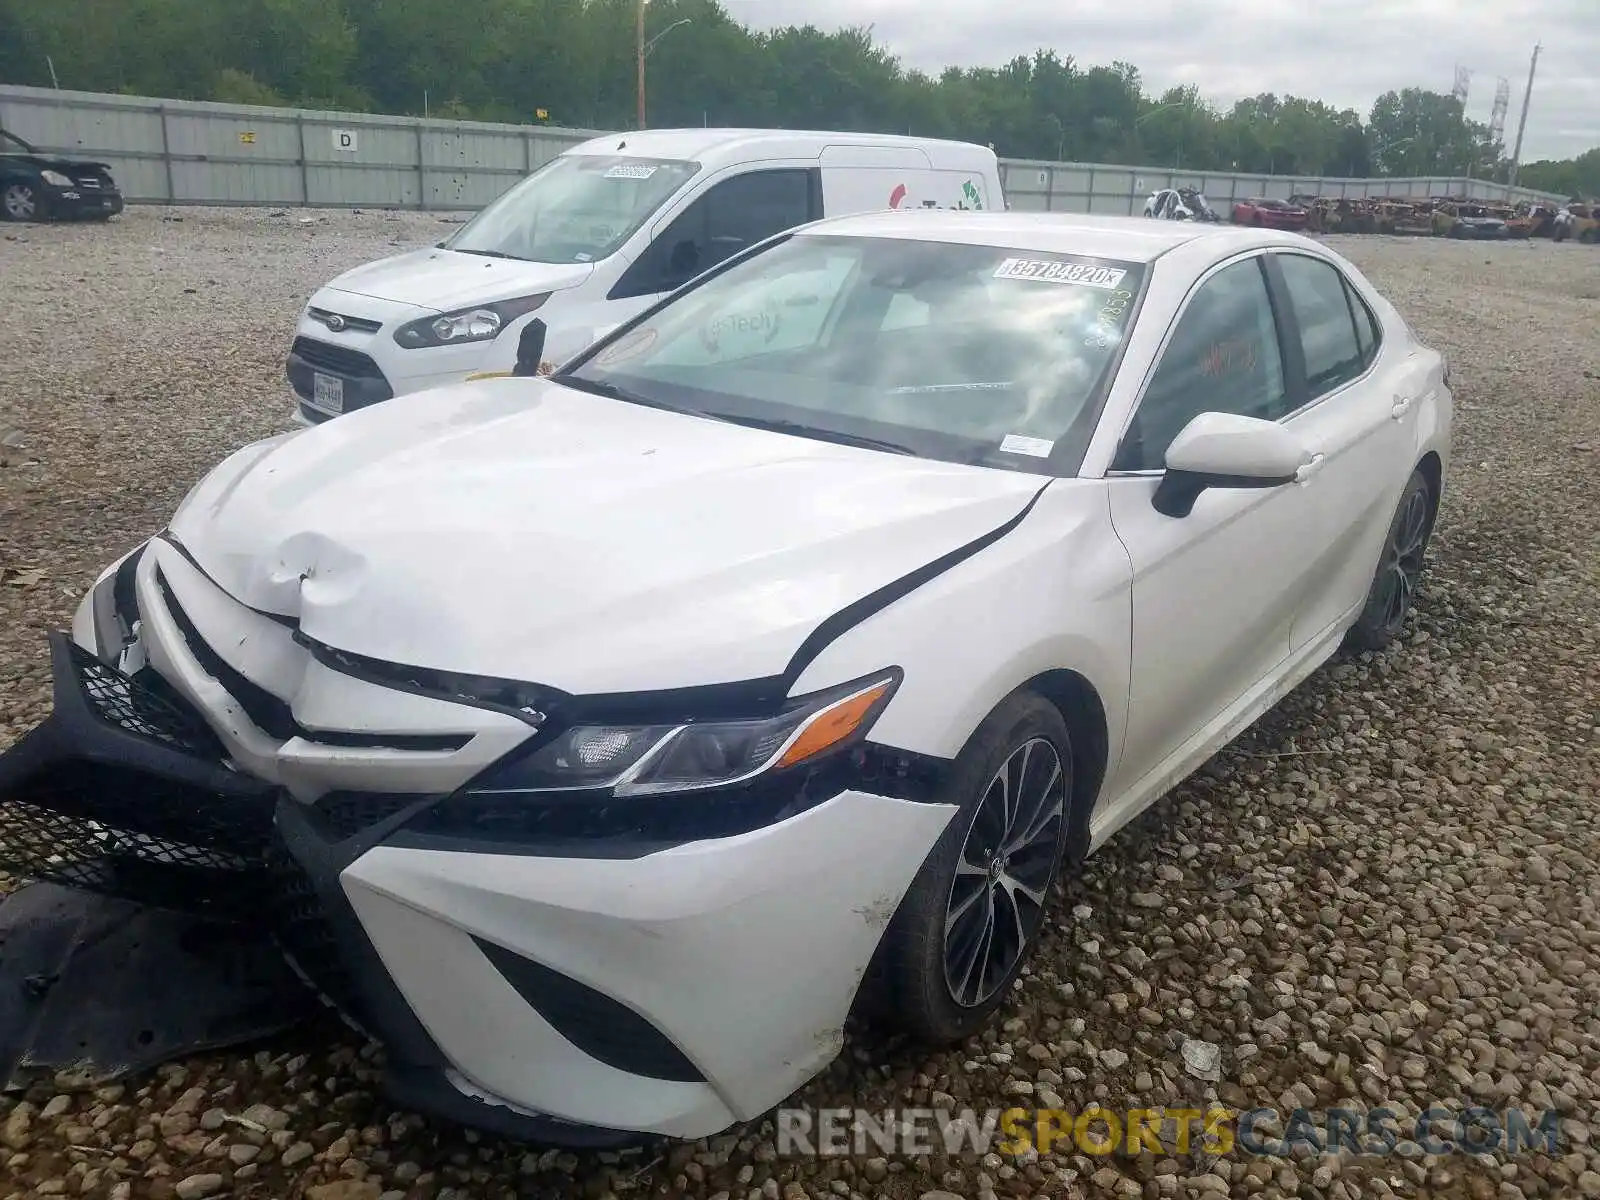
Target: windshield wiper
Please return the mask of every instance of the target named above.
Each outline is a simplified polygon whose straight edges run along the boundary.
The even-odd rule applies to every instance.
[[[710,415],[696,410],[646,396],[622,387],[614,383],[569,375],[556,375],[549,377],[551,382],[587,393],[665,411],[694,416]]]
[[[455,252],[495,258],[519,261],[533,261],[524,257],[500,251],[480,249],[469,249],[460,247],[441,245],[441,248],[447,248]]]
[[[917,451],[902,444],[873,437],[811,426],[792,420],[749,416],[707,411],[702,414],[719,420],[754,428],[776,432],[793,434],[821,440],[916,457]]]

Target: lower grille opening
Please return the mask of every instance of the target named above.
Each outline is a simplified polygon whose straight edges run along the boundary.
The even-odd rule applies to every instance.
[[[312,367],[359,379],[386,381],[381,368],[369,355],[343,346],[299,336],[293,342],[290,352],[299,357]]]

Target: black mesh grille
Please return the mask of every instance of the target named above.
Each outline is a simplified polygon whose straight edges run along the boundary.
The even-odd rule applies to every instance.
[[[273,891],[272,916],[275,936],[286,957],[323,999],[348,1019],[364,1026],[363,1006],[353,977],[346,966],[339,942],[310,879],[277,837],[267,846],[266,863]]]
[[[161,742],[176,750],[211,759],[221,751],[211,730],[194,714],[180,707],[153,687],[108,666],[74,642],[71,647],[73,669],[96,715],[107,722],[135,734]]]
[[[293,342],[292,351],[313,367],[355,378],[382,380],[386,377],[373,359],[364,353],[341,346],[300,336]]]
[[[79,762],[53,772],[47,789],[14,792],[0,807],[0,855],[7,869],[20,875],[113,896],[132,898],[152,906],[256,921],[264,918],[268,884],[259,867],[272,802],[264,797],[217,796],[152,778],[140,781],[136,793],[130,792],[128,771]]]
[[[220,746],[195,714],[153,688],[102,663],[80,647],[69,643],[67,661],[94,718],[150,746],[149,762],[108,765],[87,757],[46,758],[36,770],[12,784],[0,805],[0,865],[17,874],[169,908],[254,919],[262,915],[266,881],[260,863],[271,830],[274,800],[271,791],[241,776],[237,783],[220,766]],[[151,762],[179,752],[195,768],[188,779],[158,772]],[[217,764],[214,779],[206,781],[207,764]]]
[[[424,798],[416,794],[392,794],[349,792],[331,792],[320,798],[315,804],[323,829],[337,840],[344,840],[388,819]]]

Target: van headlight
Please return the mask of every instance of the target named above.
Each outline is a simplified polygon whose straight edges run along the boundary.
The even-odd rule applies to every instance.
[[[398,328],[392,337],[402,348],[418,348],[476,342],[491,340],[510,322],[539,308],[550,297],[548,292],[482,305],[475,306],[412,321]]]
[[[698,791],[740,783],[762,774],[806,764],[854,745],[864,737],[893,694],[902,676],[898,668],[799,699],[778,715],[761,719],[626,725],[581,724],[567,729],[537,750],[492,769],[466,789],[473,795],[512,794],[601,789],[618,798]]]

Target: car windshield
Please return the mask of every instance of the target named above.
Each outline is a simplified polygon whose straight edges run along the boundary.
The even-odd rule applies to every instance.
[[[36,153],[35,147],[18,136],[6,130],[0,130],[0,153],[24,153],[31,154]]]
[[[551,263],[583,263],[603,260],[610,255],[700,168],[697,162],[597,155],[566,155],[556,158],[490,204],[441,245],[459,252]]]
[[[1063,253],[906,239],[801,234],[774,243],[616,332],[555,377],[568,386],[749,425],[942,460],[1061,475],[1077,469],[1145,275],[1143,264]]]

